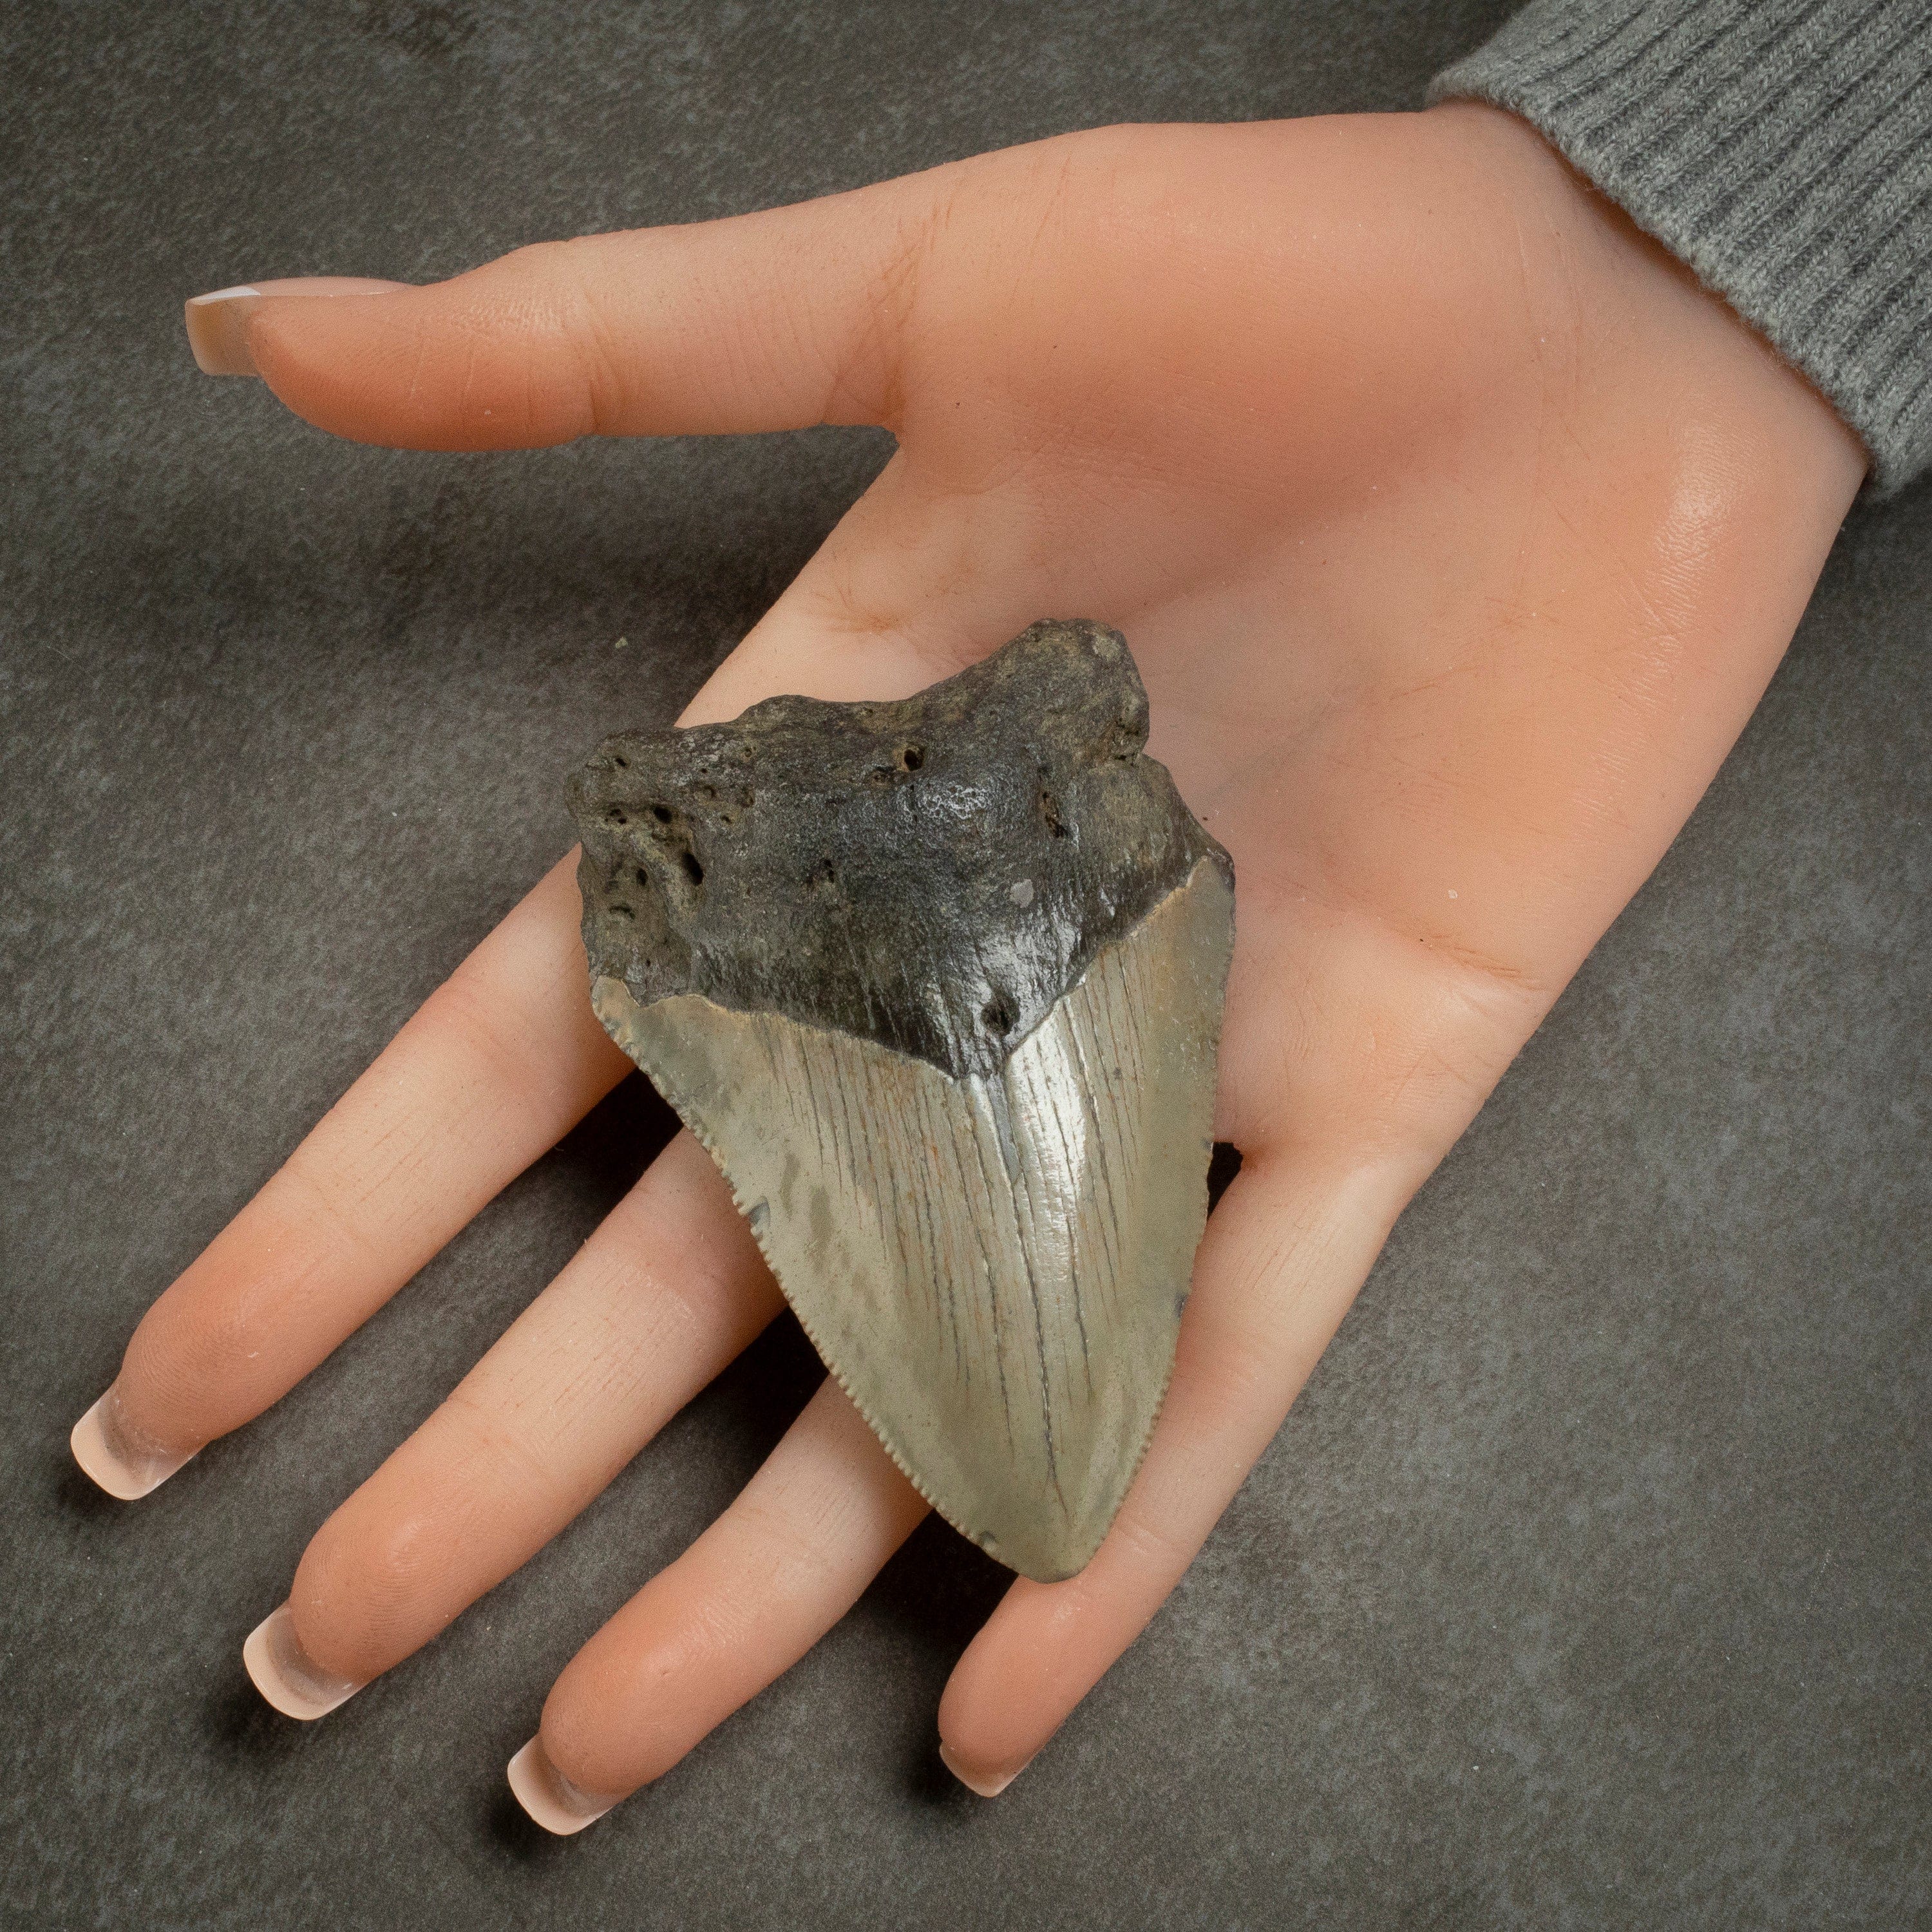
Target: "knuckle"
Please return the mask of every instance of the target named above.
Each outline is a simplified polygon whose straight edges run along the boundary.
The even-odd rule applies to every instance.
[[[810,1595],[824,1582],[832,1566],[822,1538],[824,1526],[800,1522],[782,1502],[742,1495],[732,1510],[740,1554],[748,1570],[761,1578],[768,1605]]]
[[[630,412],[633,385],[631,356],[626,352],[625,332],[611,310],[602,237],[582,237],[532,245],[539,254],[531,268],[546,296],[562,356],[561,379],[568,385],[570,409],[581,430],[602,435],[620,433]]]
[[[459,359],[452,363],[450,405],[479,442],[490,446],[505,438],[544,445],[568,440],[597,429],[600,411],[610,408],[610,368],[603,352],[590,238],[525,244],[482,272]]]

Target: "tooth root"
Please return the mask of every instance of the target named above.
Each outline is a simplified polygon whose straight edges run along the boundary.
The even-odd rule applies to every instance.
[[[606,1027],[656,1080],[719,1163],[790,1303],[822,1356],[902,1468],[946,1518],[1003,1563],[1043,1581],[1070,1576],[1088,1560],[1113,1519],[1144,1451],[1172,1367],[1180,1312],[1204,1221],[1221,995],[1232,935],[1232,895],[1214,860],[1206,858],[1128,934],[1102,950],[994,1072],[951,1076],[926,1060],[770,1012],[736,1012],[692,994],[639,1006],[619,979],[598,980],[593,997]]]

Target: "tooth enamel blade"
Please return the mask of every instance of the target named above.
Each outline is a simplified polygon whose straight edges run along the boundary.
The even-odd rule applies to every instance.
[[[867,706],[772,699],[732,724],[610,740],[574,786],[594,1003],[604,1024],[710,1150],[812,1341],[901,1468],[950,1522],[1005,1564],[1042,1580],[1077,1572],[1104,1537],[1142,1456],[1171,1372],[1180,1312],[1205,1215],[1216,1052],[1233,923],[1232,866],[1182,804],[1164,768],[1144,755],[1147,702],[1123,640],[1097,625],[1041,624],[974,668],[908,700]]]
[[[1204,857],[1187,881],[1094,961],[994,1073],[950,1076],[926,1062],[770,1012],[737,1013],[688,994],[640,1007],[620,980],[596,982],[596,1010],[615,1039],[653,1078],[714,1156],[813,1343],[903,1471],[950,1522],[1004,1563],[1042,1580],[1070,1576],[1086,1563],[1111,1522],[1141,1459],[1171,1372],[1180,1310],[1204,1221],[1222,976],[1231,929],[1231,898],[1216,866]]]

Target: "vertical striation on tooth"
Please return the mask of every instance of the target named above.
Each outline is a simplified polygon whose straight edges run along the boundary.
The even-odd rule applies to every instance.
[[[1102,626],[1038,623],[990,658],[908,700],[857,706],[776,698],[729,724],[611,738],[572,783],[593,998],[602,1021],[712,1153],[814,1344],[899,1465],[943,1515],[1002,1562],[1042,1580],[1077,1571],[1104,1536],[1137,1467],[1171,1371],[1180,1308],[1204,1221],[1220,1011],[1232,934],[1232,865],[1186,810],[1163,766],[1144,755],[1147,700],[1123,639]]]

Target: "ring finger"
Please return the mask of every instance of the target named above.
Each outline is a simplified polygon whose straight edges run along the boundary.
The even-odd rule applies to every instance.
[[[508,1779],[517,1796],[537,1822],[557,1834],[578,1831],[638,1786],[666,1772],[726,1718],[783,1673],[844,1614],[928,1512],[928,1505],[896,1467],[844,1393],[828,1378],[740,1496],[680,1558],[658,1574],[591,1639],[562,1673],[546,1702],[539,1731],[512,1761]]]

